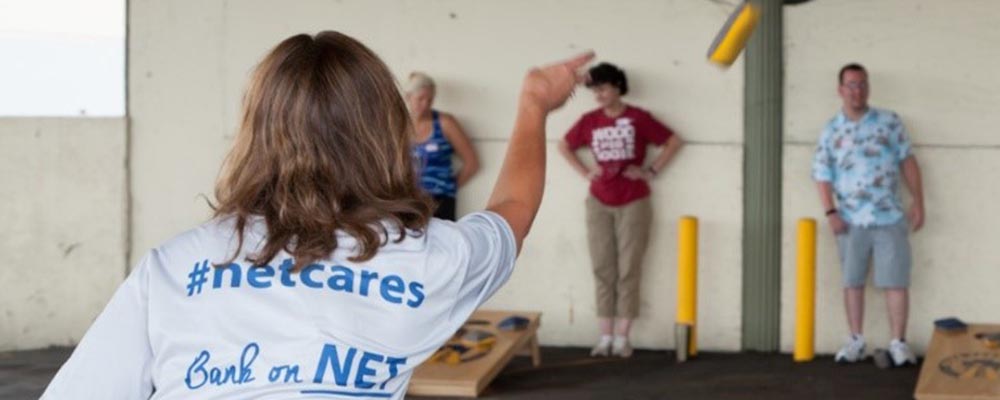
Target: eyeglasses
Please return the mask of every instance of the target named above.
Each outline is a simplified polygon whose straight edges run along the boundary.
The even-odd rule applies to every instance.
[[[868,83],[866,82],[850,82],[846,83],[843,83],[842,86],[852,90],[859,90],[868,89]]]

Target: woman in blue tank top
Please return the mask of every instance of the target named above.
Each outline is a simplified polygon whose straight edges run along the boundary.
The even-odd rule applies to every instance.
[[[456,207],[455,201],[457,189],[465,184],[477,171],[479,167],[478,158],[474,148],[456,120],[451,115],[432,109],[435,92],[435,85],[432,79],[424,73],[414,72],[410,76],[405,89],[406,99],[414,125],[413,153],[418,170],[421,185],[435,200],[438,206],[435,212],[434,217],[455,221]],[[457,155],[461,162],[461,166],[456,175],[452,160],[452,155]]]

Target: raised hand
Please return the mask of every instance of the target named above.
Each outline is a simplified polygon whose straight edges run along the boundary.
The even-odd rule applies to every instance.
[[[520,99],[521,106],[531,108],[546,113],[560,108],[572,94],[577,84],[586,82],[587,76],[577,71],[595,57],[593,52],[586,52],[565,61],[544,67],[531,69],[524,78]]]

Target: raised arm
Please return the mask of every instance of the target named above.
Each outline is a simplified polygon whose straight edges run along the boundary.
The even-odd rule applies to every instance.
[[[546,157],[545,134],[545,124],[548,113],[562,106],[572,93],[577,84],[584,80],[577,71],[594,57],[593,53],[588,52],[567,61],[542,68],[535,68],[529,71],[524,80],[518,104],[518,109],[513,131],[503,165],[486,209],[501,214],[512,228],[519,252],[540,206],[544,187]]]

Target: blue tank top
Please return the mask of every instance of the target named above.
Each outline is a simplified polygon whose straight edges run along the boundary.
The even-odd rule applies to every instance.
[[[440,196],[455,197],[457,185],[452,169],[452,157],[454,149],[445,137],[442,130],[438,112],[432,110],[432,120],[433,128],[430,136],[426,141],[415,144],[413,148],[413,154],[419,173],[421,186],[429,193],[434,196]]]

